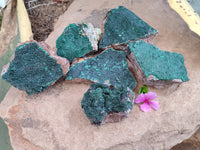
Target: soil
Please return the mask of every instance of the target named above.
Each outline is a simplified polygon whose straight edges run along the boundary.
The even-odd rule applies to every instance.
[[[31,23],[33,35],[33,39],[37,41],[44,41],[53,30],[54,28],[54,24],[57,20],[59,16],[63,14],[68,8],[73,1],[74,0],[56,0],[24,0],[25,6],[27,10]]]

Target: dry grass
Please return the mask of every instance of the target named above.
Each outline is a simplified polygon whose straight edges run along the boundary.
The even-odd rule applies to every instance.
[[[30,19],[34,36],[33,35],[34,40],[40,41],[44,41],[53,30],[54,28],[54,24],[60,15],[64,13],[68,8],[70,4],[71,4],[73,0],[69,0],[68,2],[57,2],[54,0],[24,0],[25,5]]]

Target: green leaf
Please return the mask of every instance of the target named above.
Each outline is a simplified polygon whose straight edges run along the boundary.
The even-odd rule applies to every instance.
[[[142,86],[139,91],[139,94],[144,93],[142,94],[148,93],[148,88],[146,86]]]

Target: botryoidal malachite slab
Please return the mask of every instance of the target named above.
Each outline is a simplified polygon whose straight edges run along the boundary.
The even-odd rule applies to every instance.
[[[57,64],[56,60],[53,58],[43,49],[35,42],[30,42],[19,46],[16,48],[15,55],[14,59],[10,62],[9,67],[7,70],[3,70],[2,75],[2,79],[6,80],[8,82],[15,87],[21,90],[24,90],[29,94],[41,92],[45,89],[52,83],[56,81],[61,77],[63,76],[63,74],[62,69],[60,64]]]
[[[153,35],[157,33],[158,31],[153,28],[137,16],[132,12],[126,8],[122,6],[118,6],[120,7],[110,10],[107,14],[106,22],[104,25],[104,35],[102,39],[100,41],[99,46],[100,48],[104,48],[116,43],[121,44],[125,43],[131,40],[135,40],[146,37],[150,35]]]
[[[151,44],[143,42],[141,40],[137,42],[130,42],[128,45],[130,50],[134,55],[146,78],[147,78],[151,75],[157,80],[171,80],[169,81],[176,80],[181,80],[182,82],[190,80],[189,79],[187,75],[187,71],[186,68],[184,64],[184,59],[183,55],[175,52],[169,52],[161,50],[157,47]]]
[[[68,74],[67,72],[66,79],[68,80],[72,80],[77,78],[86,79],[90,80],[91,81],[109,85],[117,86],[121,86],[128,87],[132,90],[136,85],[136,81],[132,74],[131,73],[128,68],[126,57],[124,52],[111,49],[108,49],[103,52],[95,57],[94,58],[90,58],[86,60],[76,64],[70,68]]]
[[[98,39],[99,41],[100,33],[101,33],[100,29],[96,28],[93,27],[92,24],[71,24],[65,28],[63,32],[56,41],[57,53],[58,56],[64,57],[71,61],[75,58],[77,58],[81,57],[90,52],[98,49],[97,44]]]
[[[86,115],[91,122],[91,124],[95,124],[99,125],[103,123],[109,119],[111,122],[120,121],[126,117],[132,109],[133,102],[134,96],[134,92],[133,92],[126,87],[118,86],[120,87],[110,87],[106,85],[97,83],[93,83],[95,84],[91,84],[90,89],[85,93],[83,98],[81,102],[82,107]],[[115,118],[112,118],[112,113],[116,113],[113,116]]]

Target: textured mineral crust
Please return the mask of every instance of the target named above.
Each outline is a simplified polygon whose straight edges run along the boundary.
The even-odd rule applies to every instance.
[[[56,41],[57,53],[58,56],[64,57],[71,61],[75,58],[81,57],[94,50],[97,50],[98,48],[97,44],[100,37],[101,33],[100,29],[96,28],[94,28],[92,24],[70,24],[69,26],[65,28],[63,32],[60,36]]]
[[[164,84],[176,82],[184,82],[189,80],[187,73],[186,67],[184,65],[184,58],[182,54],[180,54],[173,52],[169,52],[161,50],[157,47],[148,43],[146,43],[140,40],[141,41],[134,42],[130,42],[127,49],[126,53],[128,58],[134,67],[137,73],[138,77],[143,83],[147,85],[158,86],[164,86]]]
[[[118,6],[120,7],[113,9],[108,12],[106,18],[104,26],[104,33],[103,37],[100,41],[99,46],[101,48],[105,48],[111,45],[116,44],[123,44],[128,42],[131,40],[135,40],[148,37],[156,34],[158,31],[153,28],[147,24],[147,23],[142,20],[132,12],[126,8],[122,6]]]
[[[100,125],[107,122],[118,122],[122,120],[127,117],[132,108],[134,96],[134,92],[132,92],[129,88],[120,86],[121,87],[110,87],[106,85],[97,83],[93,83],[88,91],[85,93],[83,98],[81,102],[82,107],[86,115],[90,120],[91,124],[95,124]]]
[[[43,41],[38,43],[40,47],[44,49],[48,54],[56,60],[58,64],[60,64],[63,71],[63,75],[67,75],[66,74],[68,71],[70,66],[70,62],[65,58],[61,57],[56,54],[56,50],[57,50],[56,48],[54,49],[51,48],[48,44]]]
[[[2,71],[2,78],[14,86],[21,90],[24,90],[29,94],[41,92],[45,89],[51,84],[58,80],[59,78],[63,76],[63,71],[60,64],[58,64],[56,60],[52,57],[37,43],[33,41],[32,42],[28,42],[21,45],[16,48],[15,55],[14,59],[9,64],[8,68],[5,67]]]
[[[94,58],[90,58],[81,62],[76,64],[70,68],[66,76],[66,80],[71,80],[79,78],[80,79],[86,79],[91,81],[114,86],[120,86],[128,87],[132,90],[136,85],[136,81],[132,74],[131,73],[128,68],[126,57],[124,52],[111,49],[108,49],[103,52],[95,57]]]

